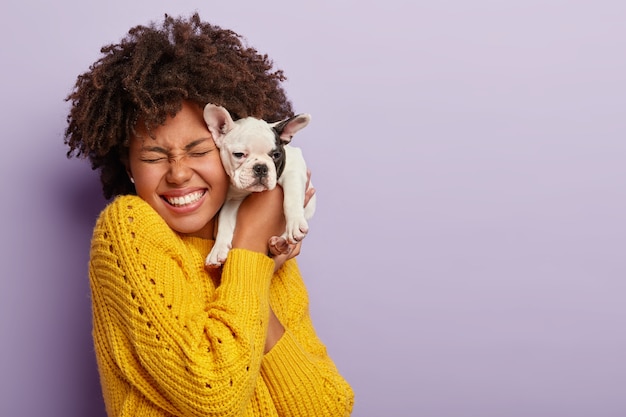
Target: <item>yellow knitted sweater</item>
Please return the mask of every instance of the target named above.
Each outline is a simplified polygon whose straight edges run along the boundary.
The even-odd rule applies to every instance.
[[[104,209],[98,220],[93,234],[89,267],[93,309],[93,337],[106,408],[109,416],[296,416],[333,417],[350,415],[353,403],[353,391],[339,373],[314,331],[308,311],[308,296],[295,260],[287,261],[275,275],[273,261],[264,255],[239,249],[231,251],[220,275],[211,276],[204,271],[204,260],[214,241],[190,237],[181,237],[170,229],[159,215],[138,196],[123,196],[116,199]],[[275,313],[285,328],[285,333],[268,354],[263,354],[270,302]]]

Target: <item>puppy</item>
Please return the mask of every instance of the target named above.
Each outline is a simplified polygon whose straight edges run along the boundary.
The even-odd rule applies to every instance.
[[[240,119],[234,122],[226,108],[209,103],[204,108],[204,119],[216,145],[219,149],[222,163],[231,180],[229,191],[218,218],[218,231],[214,246],[206,259],[206,265],[215,268],[223,264],[231,247],[238,209],[244,198],[251,193],[274,189],[277,183],[283,188],[286,229],[281,237],[291,244],[301,241],[308,232],[308,221],[315,211],[315,194],[304,208],[304,203],[307,180],[307,169],[301,150],[289,145],[292,138],[297,132],[308,125],[311,116],[307,114],[300,114],[279,122],[271,123],[251,117]]]

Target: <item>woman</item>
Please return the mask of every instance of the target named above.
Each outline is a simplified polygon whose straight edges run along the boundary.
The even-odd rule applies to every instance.
[[[284,228],[281,189],[251,195],[240,208],[233,247],[222,269],[206,272],[203,262],[213,243],[216,215],[224,201],[229,182],[201,112],[207,102],[223,105],[237,118],[251,116],[277,121],[293,114],[281,85],[284,77],[265,56],[244,45],[236,33],[205,23],[195,14],[189,19],[165,17],[163,24],[134,27],[120,43],[102,48],[103,56],[79,77],[68,99],[71,103],[66,136],[69,156],[86,156],[100,173],[105,198],[115,198],[101,213],[93,233],[89,268],[93,308],[93,336],[107,413],[111,416],[349,416],[353,403],[353,391],[337,370],[316,335],[308,313],[308,297],[294,257],[299,253],[299,245],[288,255],[268,257],[268,240]]]

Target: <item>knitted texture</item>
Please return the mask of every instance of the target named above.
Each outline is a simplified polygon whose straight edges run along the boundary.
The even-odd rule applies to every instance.
[[[353,405],[353,392],[336,368],[314,330],[308,311],[308,296],[295,260],[290,260],[274,275],[274,262],[262,254],[239,249],[231,250],[221,273],[207,274],[203,263],[214,242],[210,240],[180,236],[171,230],[160,216],[138,196],[125,196],[117,198],[103,210],[96,224],[92,240],[89,270],[92,295],[94,344],[108,416],[295,416],[336,417],[349,415]],[[263,354],[270,304],[274,312],[285,328],[285,333],[268,354]]]

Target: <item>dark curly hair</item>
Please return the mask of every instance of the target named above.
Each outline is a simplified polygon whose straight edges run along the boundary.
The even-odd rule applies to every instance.
[[[73,90],[65,100],[71,102],[64,142],[69,146],[68,157],[88,157],[94,170],[99,169],[104,195],[107,199],[120,194],[134,194],[135,190],[128,177],[125,165],[128,154],[128,143],[135,131],[135,124],[139,118],[148,129],[162,125],[167,117],[177,114],[185,100],[197,103],[201,107],[210,102],[225,106],[235,119],[250,116],[276,121],[293,115],[292,106],[280,84],[286,79],[282,71],[274,69],[270,60],[242,42],[241,36],[234,32],[203,22],[197,13],[188,18],[166,16],[161,24],[140,25],[132,28],[120,43],[106,46],[101,49],[103,56],[92,65],[87,72],[78,77]]]

